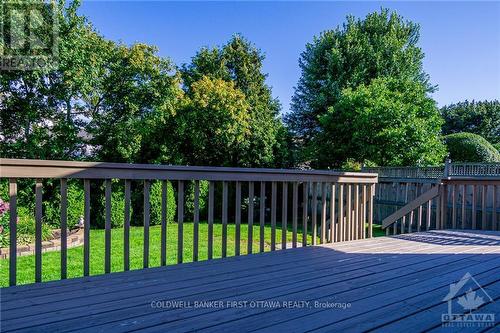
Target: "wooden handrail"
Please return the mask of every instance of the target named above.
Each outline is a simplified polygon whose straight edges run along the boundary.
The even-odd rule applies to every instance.
[[[133,164],[97,162],[61,161],[49,160],[13,159],[0,158],[0,178],[63,178],[86,179],[106,179],[113,178],[139,180],[147,179],[194,180],[241,181],[311,181],[353,183],[377,183],[378,175],[374,173],[344,172],[321,170],[274,169],[264,168],[243,168],[221,167],[191,166],[181,166],[146,164]]]

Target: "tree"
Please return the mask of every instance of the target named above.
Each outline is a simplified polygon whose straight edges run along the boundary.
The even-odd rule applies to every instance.
[[[471,102],[467,101],[448,105],[441,108],[441,113],[445,121],[443,128],[443,134],[449,134],[463,132],[475,133],[483,137],[493,144],[500,143],[500,101],[496,100],[492,101],[473,101]]]
[[[192,59],[191,63],[183,66],[181,71],[186,93],[190,97],[194,95],[193,87],[197,87],[194,83],[201,80],[205,77],[216,79],[234,83],[234,88],[242,92],[247,108],[249,130],[245,137],[246,144],[240,146],[246,148],[238,153],[239,157],[235,160],[233,166],[271,166],[274,162],[274,151],[278,143],[279,132],[283,126],[278,116],[280,108],[279,102],[273,98],[270,87],[265,83],[266,75],[262,73],[262,62],[264,58],[263,53],[241,36],[235,35],[225,46],[210,49],[206,48],[201,49]],[[206,126],[200,123],[193,126]],[[183,150],[183,154],[188,152]]]
[[[2,132],[0,154],[5,157],[15,157],[53,159],[73,159],[81,157],[83,145],[78,134],[82,125],[78,117],[83,116],[79,103],[84,92],[91,90],[97,52],[93,53],[97,36],[88,22],[76,13],[81,1],[66,2],[62,0],[57,3],[46,4],[42,9],[45,16],[54,13],[57,17],[59,30],[57,67],[49,66],[29,71],[25,70],[1,71],[0,76],[0,117]]]
[[[156,47],[143,44],[135,44],[129,47],[124,45],[112,45],[106,53],[106,60],[104,64],[103,74],[100,79],[96,81],[94,92],[88,102],[90,106],[90,122],[87,128],[92,137],[91,143],[95,146],[95,156],[101,160],[119,162],[156,162],[163,140],[151,145],[144,143],[152,143],[148,136],[170,117],[174,115],[178,104],[183,94],[180,88],[180,79],[169,59],[158,57]]]
[[[338,164],[343,161],[329,160],[318,161],[318,150],[324,143],[318,141],[318,136],[323,130],[319,120],[342,96],[342,92],[347,88],[354,89],[360,85],[369,85],[372,79],[386,77],[420,83],[426,93],[435,89],[430,83],[428,75],[424,72],[422,62],[424,54],[418,46],[419,28],[417,24],[405,20],[394,12],[390,13],[386,8],[379,12],[371,13],[363,20],[356,19],[352,16],[347,17],[347,22],[341,27],[323,32],[310,43],[306,44],[306,50],[300,55],[299,63],[302,73],[292,99],[291,112],[286,118],[286,122],[298,141],[302,144],[304,158],[312,161],[315,166],[323,167]],[[333,140],[332,144],[342,144]]]
[[[400,80],[389,78],[376,78],[367,85],[363,84],[354,89],[350,88],[344,89],[339,100],[320,119],[324,131],[320,134],[323,145],[320,151],[321,155],[332,161],[346,162],[350,157],[362,162],[370,162],[380,165],[400,166],[405,165],[430,165],[442,162],[445,156],[445,149],[439,138],[440,128],[442,121],[434,101],[426,95],[426,88],[422,84],[408,80]],[[340,168],[340,163],[331,165]]]
[[[191,165],[225,166],[238,165],[242,154],[248,147],[249,143],[247,139],[250,133],[249,115],[248,111],[249,105],[242,91],[236,88],[234,83],[215,78],[205,76],[191,85],[189,103],[175,116],[178,139],[181,144],[180,149],[183,153],[184,160]]]

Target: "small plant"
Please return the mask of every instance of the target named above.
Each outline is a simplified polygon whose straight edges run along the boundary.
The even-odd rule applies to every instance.
[[[21,207],[18,209],[19,217],[17,223],[17,244],[27,244],[35,242],[35,221],[34,216],[32,216],[26,208]],[[48,224],[42,222],[42,230],[41,237],[43,241],[52,238],[52,231]]]
[[[10,214],[8,213],[9,211],[9,204],[5,202],[0,198],[0,247],[5,247],[9,245],[9,218]]]

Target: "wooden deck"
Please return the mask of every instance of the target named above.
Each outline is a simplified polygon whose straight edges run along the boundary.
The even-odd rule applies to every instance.
[[[58,332],[68,331],[113,332],[137,331],[146,332],[180,332],[185,331],[244,332],[248,331],[291,332],[315,331],[320,332],[372,331],[389,332],[414,332],[428,330],[458,331],[460,328],[442,328],[441,315],[447,312],[449,306],[443,300],[450,290],[450,284],[458,282],[468,271],[493,300],[482,305],[476,312],[496,314],[496,326],[500,316],[500,232],[476,231],[448,231],[444,230],[400,235],[294,249],[121,273],[1,289],[1,331]],[[473,327],[460,331],[496,331],[499,327]],[[466,290],[460,290],[455,298],[464,294]],[[464,312],[459,308],[452,313]]]

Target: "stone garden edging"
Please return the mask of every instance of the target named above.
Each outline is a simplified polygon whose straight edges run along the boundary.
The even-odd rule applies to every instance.
[[[79,228],[77,231],[68,232],[67,239],[67,248],[75,247],[83,244],[84,238],[83,228]],[[61,247],[61,239],[58,238],[42,242],[42,252],[60,251]],[[35,244],[21,245],[17,245],[17,256],[34,255],[35,253]],[[10,252],[9,248],[0,248],[0,259],[5,259],[9,257]]]

